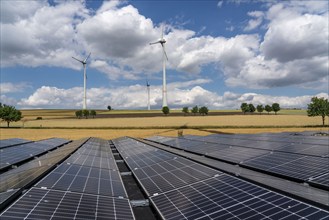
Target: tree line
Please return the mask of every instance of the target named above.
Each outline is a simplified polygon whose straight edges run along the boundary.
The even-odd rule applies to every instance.
[[[274,103],[271,105],[264,105],[266,106],[260,105],[262,104],[256,106],[256,109],[252,103],[248,104],[246,103],[242,103],[240,107],[242,111],[244,114],[249,113],[247,112],[254,113],[257,109],[257,112],[261,114],[264,110],[265,110],[269,115],[271,111],[275,111],[275,116],[281,109],[280,105],[278,103]]]
[[[197,105],[195,106],[190,110],[189,107],[184,107],[182,108],[182,112],[183,112],[185,116],[190,113],[194,114],[195,115],[199,113],[199,114],[204,116],[209,114],[209,109],[205,106],[200,107],[200,109]],[[171,112],[170,111],[169,107],[165,106],[162,108],[162,112],[166,115],[167,115]]]

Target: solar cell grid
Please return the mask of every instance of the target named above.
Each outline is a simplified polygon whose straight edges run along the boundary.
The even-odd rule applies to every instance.
[[[118,169],[114,158],[113,157],[98,157],[94,155],[90,155],[80,154],[77,152],[76,153],[69,157],[65,162],[70,163],[77,164],[85,166],[96,167],[104,169],[109,169],[116,170]]]
[[[62,164],[53,171],[38,183],[36,186],[42,188],[55,189],[67,191],[86,193],[101,195],[121,197],[127,197],[119,172],[110,170],[101,169],[93,167],[82,166],[73,164]]]
[[[0,219],[128,219],[134,219],[134,217],[128,199],[114,198],[96,195],[85,194],[70,192],[66,192],[55,190],[32,188],[11,206],[0,215]]]
[[[260,169],[271,172],[277,174],[287,176],[285,177],[295,178],[299,180],[307,180],[310,178],[326,173],[329,169],[329,158],[315,157],[309,156],[305,156],[293,154],[274,152],[274,153],[252,159],[245,162],[244,165],[255,168]]]
[[[220,159],[231,162],[237,163],[241,163],[246,160],[260,156],[265,155],[270,153],[269,151],[265,150],[256,149],[250,148],[246,148],[240,147],[234,146],[236,147],[229,147],[224,149],[211,152],[207,154],[208,156]]]
[[[300,202],[249,183],[224,174],[223,175],[209,179],[151,197],[151,200],[159,211],[164,219],[254,219],[300,219],[306,217],[303,219],[323,219],[327,217],[329,213],[325,211]]]

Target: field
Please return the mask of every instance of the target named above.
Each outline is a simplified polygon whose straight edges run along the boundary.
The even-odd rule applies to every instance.
[[[279,115],[269,114],[242,115],[237,111],[216,111],[215,115],[203,116],[185,116],[177,111],[175,116],[158,116],[160,112],[155,110],[150,112],[146,111],[97,111],[98,118],[80,119],[74,118],[74,110],[21,110],[24,117],[22,121],[11,123],[11,128],[5,128],[6,123],[2,122],[0,132],[0,139],[4,139],[16,137],[24,138],[32,140],[38,140],[53,137],[60,137],[74,140],[80,138],[93,136],[108,139],[116,138],[121,136],[144,137],[155,135],[177,136],[179,130],[185,134],[202,135],[207,135],[211,133],[250,133],[271,132],[317,130],[328,132],[328,127],[320,128],[321,122],[321,117],[307,117],[305,110],[287,110],[281,111]],[[42,120],[36,120],[36,117],[42,117]],[[328,126],[328,117],[325,124]],[[120,117],[123,115],[127,117]]]

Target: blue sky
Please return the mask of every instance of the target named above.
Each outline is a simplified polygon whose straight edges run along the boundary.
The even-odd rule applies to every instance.
[[[205,105],[212,109],[237,109],[242,102],[257,104],[270,104],[277,101],[283,107],[305,108],[313,96],[328,97],[328,1],[241,1],[236,0],[218,1],[87,1],[21,1],[3,0],[1,4],[1,102],[21,108],[43,108],[78,109],[82,107],[83,75],[82,65],[75,61],[72,56],[82,59],[91,51],[87,69],[87,108],[104,109],[109,105],[116,109],[146,109],[147,100],[146,79],[151,83],[151,109],[160,109],[162,102],[162,57],[160,45],[149,46],[149,42],[158,40],[161,35],[161,29],[165,29],[166,48],[169,60],[167,64],[168,104],[170,108],[180,108],[184,106]]]

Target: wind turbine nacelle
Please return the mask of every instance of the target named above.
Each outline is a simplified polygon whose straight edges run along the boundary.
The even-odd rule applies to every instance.
[[[161,39],[160,41],[159,39],[159,43],[163,44],[167,42],[166,41],[165,39]]]

